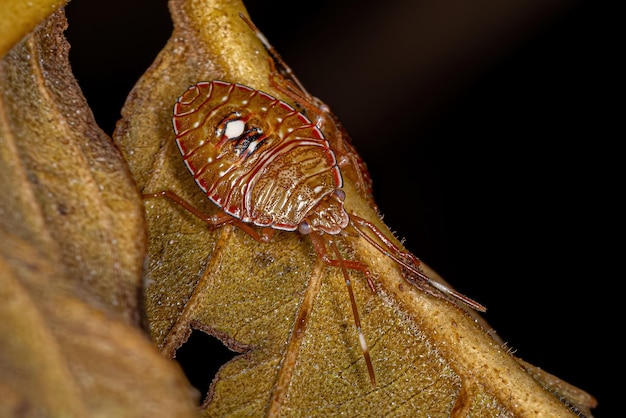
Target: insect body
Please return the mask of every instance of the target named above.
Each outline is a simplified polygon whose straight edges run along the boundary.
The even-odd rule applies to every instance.
[[[198,184],[211,200],[228,214],[244,222],[258,226],[290,231],[320,230],[330,234],[337,234],[348,225],[349,218],[343,207],[342,177],[335,155],[320,130],[302,114],[286,103],[264,93],[239,84],[213,81],[199,83],[191,87],[175,104],[173,122],[177,143],[187,166]]]
[[[186,165],[198,186],[223,211],[216,215],[207,217],[171,191],[149,194],[143,197],[167,197],[212,226],[234,224],[259,241],[267,242],[275,230],[296,231],[309,236],[317,254],[327,265],[339,268],[344,276],[360,344],[372,385],[377,383],[347,269],[363,272],[371,290],[376,293],[376,287],[367,266],[359,261],[343,259],[336,242],[348,234],[358,235],[380,252],[401,266],[406,280],[433,295],[462,303],[474,309],[486,311],[482,305],[425,275],[419,268],[420,260],[399,247],[372,223],[346,210],[344,206],[345,193],[342,189],[344,174],[357,186],[357,191],[375,207],[371,194],[371,180],[364,164],[350,143],[344,130],[325,104],[307,93],[289,68],[254,25],[242,15],[242,19],[251,27],[282,68],[282,73],[276,72],[271,60],[270,85],[294,101],[301,110],[268,94],[243,85],[216,80],[194,84],[180,97],[174,107],[173,125],[177,144]],[[315,117],[309,119],[303,112]]]

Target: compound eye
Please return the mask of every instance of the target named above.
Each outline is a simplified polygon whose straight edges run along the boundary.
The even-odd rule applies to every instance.
[[[343,202],[345,200],[346,196],[345,192],[341,189],[336,189],[334,192],[335,196],[341,201]]]
[[[307,221],[304,221],[299,225],[298,230],[301,234],[306,235],[310,234],[312,232],[312,228],[311,227]]]

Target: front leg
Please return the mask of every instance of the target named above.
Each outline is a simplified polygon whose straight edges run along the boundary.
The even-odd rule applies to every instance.
[[[141,195],[144,199],[157,198],[166,198],[175,203],[208,225],[212,229],[220,227],[227,224],[233,224],[257,241],[263,243],[270,242],[273,236],[274,229],[270,228],[262,228],[260,232],[252,226],[222,211],[212,215],[208,215],[202,212],[171,190],[165,190],[160,192],[145,194]]]

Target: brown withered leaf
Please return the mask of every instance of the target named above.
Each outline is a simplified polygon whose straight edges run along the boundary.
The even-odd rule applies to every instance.
[[[111,140],[98,128],[73,76],[68,61],[68,46],[63,36],[67,23],[61,10],[42,23],[35,32],[16,45],[0,60],[0,182],[3,186],[0,202],[0,378],[1,416],[60,416],[75,417],[98,416],[190,416],[194,413],[192,391],[178,367],[160,355],[139,325],[139,300],[145,244],[145,225],[141,200],[126,165]]]
[[[124,162],[109,137],[98,128],[73,76],[68,61],[68,46],[63,36],[65,18],[50,21],[33,35],[15,47],[3,58],[0,70],[0,84],[2,88],[2,127],[3,149],[2,183],[11,186],[2,197],[2,223],[28,242],[37,243],[37,247],[67,270],[68,275],[91,289],[91,293],[113,307],[130,322],[136,322],[141,265],[139,261],[146,245],[141,201]]]
[[[372,387],[358,342],[345,283],[340,273],[317,258],[309,239],[296,233],[277,232],[271,242],[263,245],[232,225],[210,231],[203,222],[167,199],[152,198],[146,201],[149,235],[149,284],[146,289],[146,309],[153,339],[165,355],[174,356],[194,328],[212,334],[233,350],[243,353],[220,369],[201,409],[205,416],[323,416],[343,414],[353,416],[570,416],[574,413],[524,370],[512,355],[482,328],[476,318],[450,302],[429,295],[408,284],[395,264],[356,237],[346,238],[345,246],[376,275],[377,293],[371,292],[361,274],[350,273],[379,385]],[[127,160],[140,189],[147,194],[169,189],[209,216],[218,210],[196,186],[176,147],[171,123],[173,103],[192,83],[217,79],[239,83],[280,96],[268,86],[269,67],[264,47],[237,14],[246,10],[240,1],[209,0],[201,1],[170,0],[174,29],[171,39],[129,95],[114,137]],[[345,186],[347,210],[372,221],[394,239],[368,204],[348,181]],[[432,277],[438,276],[425,266],[425,271]]]
[[[56,262],[3,227],[1,231],[0,252],[0,335],[2,342],[0,352],[0,417],[44,416],[57,417],[114,417],[194,416],[194,395],[180,370],[161,356],[150,341],[143,334],[111,312],[111,308],[94,300],[87,290],[75,286]]]
[[[42,20],[50,15],[53,11],[57,10],[66,4],[69,0],[31,0],[27,1],[19,0],[4,0],[2,3],[2,15],[0,18],[0,56],[2,56],[12,48],[16,43],[33,30]]]

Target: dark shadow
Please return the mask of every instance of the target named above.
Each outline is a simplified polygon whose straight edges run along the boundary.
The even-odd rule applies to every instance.
[[[221,366],[225,364],[238,354],[230,350],[218,339],[201,331],[194,330],[185,344],[177,350],[175,360],[179,363],[188,379],[193,386],[200,391],[203,400],[207,395],[210,385]]]

